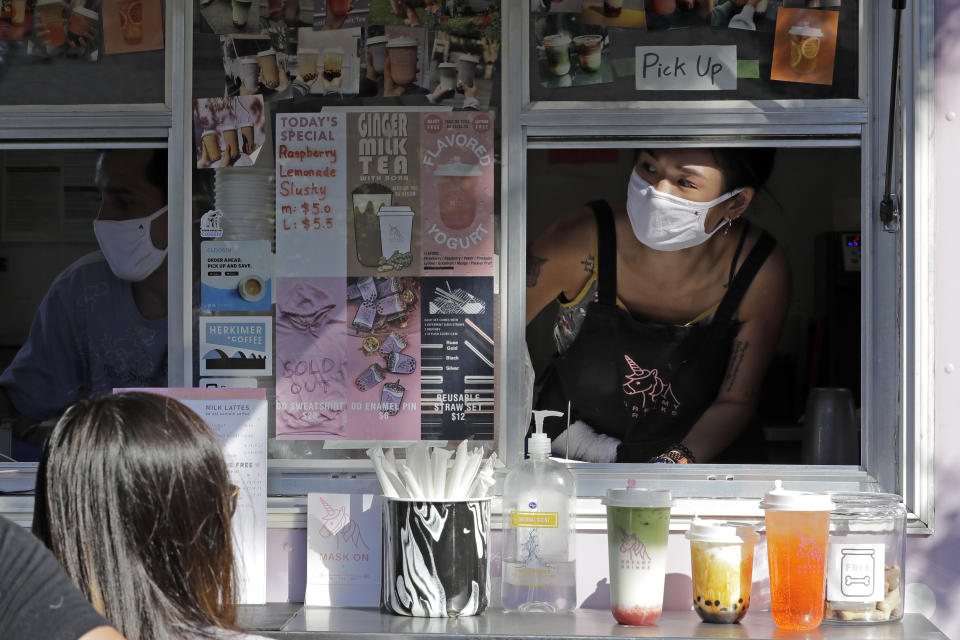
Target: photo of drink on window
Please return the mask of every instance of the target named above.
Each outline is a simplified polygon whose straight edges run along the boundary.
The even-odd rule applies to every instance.
[[[772,149],[698,148],[651,149],[637,149],[623,198],[598,199],[556,219],[531,243],[527,255],[527,324],[555,300],[559,304],[552,331],[556,355],[539,378],[538,408],[569,412],[567,425],[556,419],[551,435],[554,455],[593,462],[711,462],[746,436],[759,401],[760,387],[778,341],[791,298],[791,269],[785,253],[770,234],[749,221],[750,206],[772,172],[775,154]]]

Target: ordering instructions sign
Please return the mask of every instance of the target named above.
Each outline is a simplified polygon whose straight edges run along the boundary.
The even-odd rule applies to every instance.
[[[636,89],[646,91],[669,90],[735,90],[737,86],[737,51],[734,45],[720,46],[639,46],[635,48],[636,80]]]

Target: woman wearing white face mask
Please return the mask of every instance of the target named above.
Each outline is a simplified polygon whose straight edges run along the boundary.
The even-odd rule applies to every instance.
[[[790,272],[786,257],[770,235],[741,218],[772,169],[773,152],[767,149],[642,149],[629,179],[626,202],[597,201],[550,226],[528,250],[527,323],[555,298],[561,309],[553,332],[558,352],[544,379],[539,406],[571,411],[571,428],[552,434],[555,454],[598,462],[706,462],[714,459],[732,444],[749,423],[756,408],[762,379],[779,337],[790,298]]]

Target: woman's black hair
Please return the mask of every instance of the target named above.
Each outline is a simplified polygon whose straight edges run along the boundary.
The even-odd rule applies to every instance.
[[[33,532],[50,548],[75,583],[100,613],[129,640],[214,637],[216,628],[236,629],[235,570],[230,523],[234,496],[219,441],[199,415],[174,399],[141,392],[130,392],[82,400],[70,407],[58,421],[45,447],[38,470]]]
[[[734,189],[748,186],[758,190],[764,186],[772,172],[776,150],[775,148],[715,147],[709,149],[714,158],[723,177],[722,192],[726,193]],[[640,153],[644,149],[636,149],[634,153],[634,164],[636,164]]]
[[[714,147],[711,151],[724,178],[723,192],[728,192],[734,189],[748,186],[758,190],[764,186],[772,172],[776,149],[768,148]]]

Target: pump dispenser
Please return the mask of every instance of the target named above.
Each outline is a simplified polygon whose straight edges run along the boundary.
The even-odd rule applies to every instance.
[[[570,611],[576,607],[575,539],[576,503],[575,478],[565,465],[550,459],[550,439],[543,431],[543,420],[549,416],[564,416],[561,412],[543,410],[534,412],[535,432],[529,436],[527,444],[528,457],[511,470],[504,481],[503,502],[502,605],[505,610],[552,612]]]

